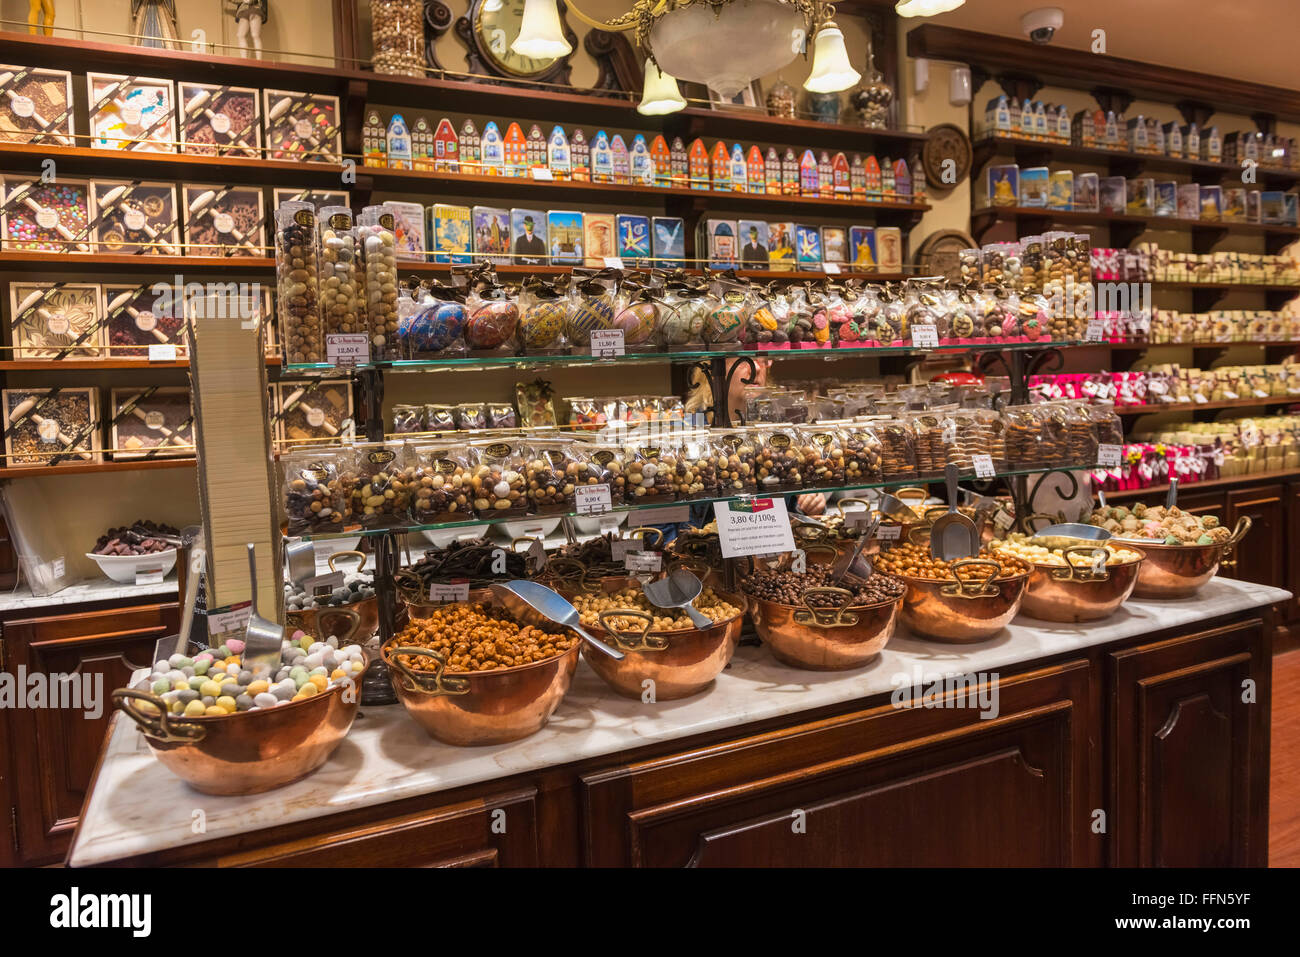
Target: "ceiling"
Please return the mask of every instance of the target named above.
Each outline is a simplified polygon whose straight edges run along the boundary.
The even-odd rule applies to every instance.
[[[1023,38],[1019,23],[1022,13],[1043,6],[1058,6],[1065,12],[1065,22],[1052,44],[1082,50],[1090,49],[1093,29],[1106,30],[1106,51],[1109,55],[1300,90],[1300,4],[1295,0],[1094,0],[1061,0],[1040,3],[1033,0],[968,0],[962,8],[936,17],[904,21],[904,28],[929,22],[960,28]]]

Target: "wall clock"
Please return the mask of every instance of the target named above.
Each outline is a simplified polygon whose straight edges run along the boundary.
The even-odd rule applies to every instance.
[[[557,59],[538,59],[521,56],[509,48],[520,32],[525,0],[472,0],[468,13],[457,20],[454,31],[466,47],[466,58],[469,71],[474,74],[555,83],[569,84],[571,67],[568,57]],[[573,47],[577,49],[577,37],[564,19],[566,8],[562,0],[558,5],[565,36]]]
[[[927,188],[944,193],[951,190],[969,175],[973,156],[971,145],[965,131],[953,124],[940,124],[927,131],[927,139],[923,148],[923,159]],[[946,179],[945,172],[950,174]]]

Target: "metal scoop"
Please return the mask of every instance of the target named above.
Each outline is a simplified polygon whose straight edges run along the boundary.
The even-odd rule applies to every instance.
[[[660,608],[669,609],[682,609],[686,612],[697,629],[706,629],[712,627],[713,622],[709,617],[693,607],[693,602],[701,594],[703,586],[698,576],[686,569],[677,569],[668,576],[657,581],[643,583],[643,591],[650,603]]]
[[[852,552],[836,559],[832,569],[832,580],[837,586],[849,572],[864,581],[874,573],[869,559],[862,555],[864,548],[875,536],[880,521],[877,517],[872,520],[859,537]]]
[[[974,522],[968,517],[958,512],[957,466],[949,464],[945,470],[945,477],[949,507],[948,512],[937,519],[931,527],[930,542],[932,557],[945,561],[950,561],[977,556],[980,546],[980,538]]]
[[[581,626],[579,613],[574,606],[556,592],[535,582],[524,580],[517,580],[504,583],[493,583],[490,587],[509,611],[521,620],[527,622],[539,616],[544,619],[571,629],[590,645],[617,660],[625,658],[622,652],[592,636]]]
[[[877,509],[881,515],[897,519],[902,522],[912,522],[917,521],[919,517],[915,510],[900,499],[893,495],[880,490],[877,494]]]
[[[1166,511],[1172,510],[1177,507],[1178,478],[1171,475],[1169,479],[1169,487],[1166,499]]]
[[[281,662],[284,628],[259,614],[255,545],[249,542],[247,546],[249,563],[251,600],[250,616],[246,627],[245,646],[242,658],[242,667],[253,672],[257,676],[273,673]]]

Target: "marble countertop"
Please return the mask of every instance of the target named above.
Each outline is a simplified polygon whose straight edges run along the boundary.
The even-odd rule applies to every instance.
[[[217,797],[195,792],[155,761],[145,740],[130,721],[115,718],[97,778],[69,856],[72,866],[87,866],[407,798],[886,693],[898,687],[958,674],[996,673],[998,669],[1271,604],[1290,597],[1284,590],[1218,577],[1195,598],[1176,601],[1130,601],[1107,621],[1084,624],[1054,624],[1019,618],[1000,636],[976,645],[948,645],[913,639],[902,629],[872,664],[852,672],[807,672],[781,666],[764,647],[743,647],[710,690],[688,699],[650,704],[615,696],[583,662],[565,699],[546,727],[528,739],[494,748],[456,748],[430,739],[399,705],[363,708],[348,737],[322,769],[290,786],[248,797]],[[196,835],[191,827],[196,809],[206,816],[206,833]]]
[[[11,590],[0,592],[0,613],[16,610],[49,607],[98,601],[138,598],[176,598],[178,586],[174,572],[160,583],[150,584],[119,583],[105,577],[83,581],[69,586],[53,594],[45,596],[35,596],[25,584]]]

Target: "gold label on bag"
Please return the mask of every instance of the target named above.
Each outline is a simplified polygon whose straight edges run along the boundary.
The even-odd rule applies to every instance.
[[[392,462],[396,457],[396,453],[391,450],[383,449],[385,450],[375,450],[368,453],[367,458],[370,463],[378,465],[383,465]]]
[[[315,225],[315,218],[313,213],[305,209],[297,211],[294,215],[294,221],[299,225],[306,227],[311,227]]]

